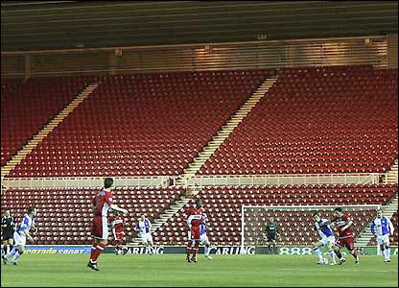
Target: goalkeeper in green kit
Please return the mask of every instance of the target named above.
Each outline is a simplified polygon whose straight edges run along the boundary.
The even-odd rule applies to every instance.
[[[274,217],[270,216],[272,217],[269,217],[268,221],[265,226],[264,232],[264,236],[266,241],[268,244],[268,249],[270,253],[278,254],[277,253],[276,244],[276,240],[279,234],[279,230],[277,222],[274,221]]]

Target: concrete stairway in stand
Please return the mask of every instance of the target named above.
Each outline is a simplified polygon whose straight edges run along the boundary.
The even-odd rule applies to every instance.
[[[36,148],[39,143],[67,117],[69,113],[70,113],[82,102],[98,87],[99,83],[92,83],[85,88],[75,99],[56,116],[40,131],[24,146],[18,152],[1,170],[1,177],[2,179],[17,165],[34,149]]]
[[[150,230],[151,232],[152,233],[164,224],[175,214],[186,204],[191,200],[191,198],[187,198],[183,196],[180,200],[176,201],[173,205],[171,205],[169,209],[167,209],[164,213],[160,215],[160,218],[154,220],[154,221]],[[136,246],[141,242],[141,238],[139,237],[135,237],[137,238],[132,239],[131,243],[128,243],[128,246]]]
[[[396,193],[396,194],[391,200],[388,204],[381,207],[382,211],[382,215],[386,217],[391,218],[394,213],[394,212],[398,210],[398,193]],[[370,231],[370,222],[366,227],[360,234],[358,238],[356,240],[355,246],[358,247],[362,247],[366,246],[371,239],[372,238],[372,234]]]
[[[198,156],[194,158],[194,161],[190,163],[188,168],[184,170],[184,174],[181,177],[181,179],[177,180],[176,184],[186,186],[188,180],[192,178],[201,167],[211,156],[227,138],[233,131],[250,112],[252,109],[254,107],[273,85],[277,80],[277,76],[270,78],[266,79],[257,89],[254,93],[241,108],[237,111],[225,125],[221,127],[217,134],[203,149]]]
[[[393,165],[392,165],[390,170],[386,173],[386,183],[392,184],[394,183],[398,183],[398,159],[396,158]]]
[[[187,180],[195,176],[195,174],[232,132],[250,112],[253,108],[273,85],[277,81],[277,77],[273,77],[265,80],[257,89],[254,93],[242,106],[237,113],[233,115],[229,121],[219,130],[217,134],[199,154],[184,172],[181,179],[177,180],[175,184],[177,186],[185,186],[186,190],[186,197],[183,197],[162,214],[161,213],[160,218],[156,219],[152,225],[151,232],[153,232],[164,224],[186,204],[201,190],[195,187],[187,187]],[[132,246],[138,245],[141,241],[141,237],[136,237],[127,245]]]
[[[391,168],[385,175],[385,183],[389,184],[393,184],[398,183],[398,159],[395,159],[394,163],[391,167]],[[396,194],[387,205],[382,206],[383,216],[385,216],[391,218],[394,212],[398,210],[398,194]],[[372,235],[370,231],[370,223],[360,234],[356,242],[356,246],[359,247],[366,246],[371,239]]]

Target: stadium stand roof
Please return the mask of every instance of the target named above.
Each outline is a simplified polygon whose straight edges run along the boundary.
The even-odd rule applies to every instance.
[[[1,51],[18,51],[52,49],[60,49],[126,46],[198,43],[247,41],[270,39],[298,39],[302,38],[383,35],[389,33],[398,33],[398,1],[392,1],[81,1],[2,1],[1,6]]]

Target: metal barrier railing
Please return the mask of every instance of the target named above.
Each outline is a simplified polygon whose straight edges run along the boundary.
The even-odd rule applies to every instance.
[[[186,181],[186,186],[192,186],[196,187],[224,185],[286,185],[319,184],[375,184],[380,182],[380,173],[349,173],[347,174],[292,174],[270,175],[217,175],[197,176]]]
[[[346,174],[292,174],[270,175],[214,175],[198,176],[191,178],[184,179],[184,187],[199,188],[206,186],[262,185],[286,185],[319,184],[375,184],[381,182],[379,173],[350,173]],[[2,179],[2,185],[7,188],[63,188],[86,187],[103,187],[103,177],[45,177],[23,178],[7,178]],[[113,177],[115,181],[115,186],[128,187],[136,187],[147,186],[164,187],[175,186],[180,177],[176,176],[129,176],[127,177]]]

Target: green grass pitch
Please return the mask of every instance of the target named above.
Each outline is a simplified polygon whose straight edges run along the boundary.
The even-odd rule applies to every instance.
[[[355,265],[352,257],[347,257],[347,262],[340,266],[316,265],[316,256],[258,255],[213,255],[213,260],[209,260],[200,255],[198,263],[186,263],[184,254],[138,255],[129,254],[124,256],[117,256],[113,254],[104,254],[99,257],[99,271],[94,271],[86,266],[89,254],[72,255],[52,254],[54,255],[25,254],[20,257],[18,266],[2,265],[1,270],[1,287],[13,287],[17,286],[34,287],[113,287],[117,286],[138,287],[152,286],[163,287],[167,286],[172,287],[217,287],[224,286],[231,287],[260,286],[277,287],[281,286],[298,287],[384,287],[398,287],[398,257],[393,255],[391,263],[384,263],[381,256],[362,256],[360,264]]]

